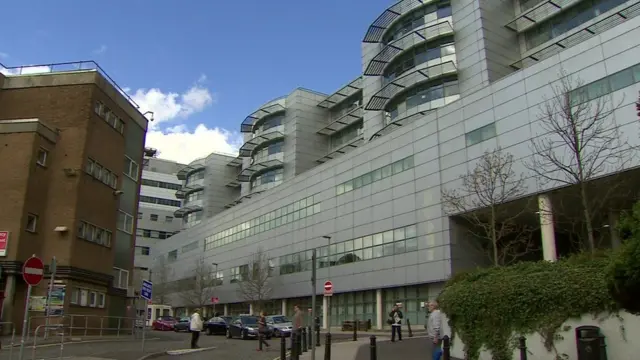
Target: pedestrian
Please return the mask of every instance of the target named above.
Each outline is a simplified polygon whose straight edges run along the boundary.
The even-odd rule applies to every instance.
[[[191,349],[195,349],[199,348],[198,343],[199,337],[201,332],[203,328],[203,323],[201,315],[199,313],[199,309],[195,309],[191,316],[190,321],[189,328],[191,332]]]
[[[267,331],[266,317],[266,313],[263,311],[261,311],[260,314],[258,321],[258,328],[259,346],[258,351],[263,351],[263,343],[267,348],[267,352],[270,347],[270,344],[265,341],[265,335]]]
[[[443,352],[442,347],[442,317],[437,301],[431,301],[428,303],[429,315],[427,325],[427,333],[428,337],[432,342],[433,346],[432,357],[433,360],[440,360],[442,356]]]
[[[302,328],[303,324],[303,315],[298,305],[294,305],[294,311],[293,326],[291,338],[291,345],[290,349],[291,349],[295,346],[294,341],[294,334],[295,332],[296,336],[301,336],[300,332]]]
[[[401,329],[403,314],[400,308],[399,304],[395,304],[392,310],[389,314],[389,321],[387,321],[391,324],[392,332],[392,337],[391,342],[395,342],[396,333],[398,337],[398,341],[402,341],[402,334]]]

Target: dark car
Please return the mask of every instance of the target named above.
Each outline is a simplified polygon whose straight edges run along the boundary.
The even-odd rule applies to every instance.
[[[207,321],[204,325],[204,329],[208,335],[225,335],[227,331],[228,323],[231,322],[232,317],[221,316],[219,317],[213,317]]]
[[[174,324],[173,328],[175,332],[184,331],[190,331],[190,318],[188,317],[181,317],[178,321],[178,322]]]
[[[239,337],[244,340],[251,338],[257,338],[258,334],[258,317],[254,316],[240,316],[229,323],[227,328],[226,337],[230,339],[235,337]],[[270,326],[265,331],[265,335],[266,339],[270,339],[273,334],[273,330]]]

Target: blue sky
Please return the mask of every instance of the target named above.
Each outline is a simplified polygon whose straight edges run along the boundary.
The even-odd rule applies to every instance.
[[[240,141],[237,132],[242,120],[264,102],[287,93],[299,86],[331,94],[361,72],[361,41],[369,25],[384,9],[392,4],[392,0],[334,0],[312,1],[296,0],[194,1],[142,0],[83,1],[75,0],[20,0],[4,4],[0,32],[6,35],[0,45],[0,61],[8,66],[87,60],[95,60],[145,108],[156,111],[156,121],[148,136],[148,144],[159,148],[163,157],[181,161],[189,161],[213,151],[233,151]]]

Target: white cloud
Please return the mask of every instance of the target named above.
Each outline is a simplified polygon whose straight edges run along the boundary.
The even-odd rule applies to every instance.
[[[186,164],[198,158],[206,156],[214,152],[219,152],[237,155],[237,151],[242,143],[242,136],[236,132],[230,132],[226,130],[215,127],[211,129],[204,124],[199,124],[192,133],[184,125],[180,125],[170,128],[165,131],[151,130],[147,133],[147,138],[146,146],[154,148],[159,150],[159,158],[171,160]]]
[[[104,54],[107,50],[108,49],[106,45],[103,44],[98,48],[92,51],[93,54],[95,55],[99,55]]]

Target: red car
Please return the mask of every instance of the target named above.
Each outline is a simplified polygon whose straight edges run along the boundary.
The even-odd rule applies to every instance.
[[[174,329],[174,325],[177,323],[176,319],[170,316],[162,316],[164,317],[157,318],[152,324],[152,329],[154,330],[167,331],[171,331]]]

